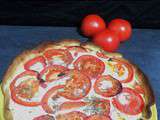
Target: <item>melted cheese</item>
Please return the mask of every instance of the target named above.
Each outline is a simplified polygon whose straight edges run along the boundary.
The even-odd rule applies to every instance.
[[[105,81],[101,81],[100,84],[99,89],[106,90],[110,88],[112,88],[113,85],[111,81],[109,81],[103,80]]]
[[[30,68],[30,69],[38,72],[42,71],[44,68],[42,64],[43,63],[37,62],[39,63],[33,64]]]
[[[119,101],[122,105],[126,105],[129,104],[130,100],[130,94],[128,93],[122,93],[117,96]]]
[[[66,66],[66,64],[61,58],[56,56],[54,59],[52,59],[51,63],[55,65],[59,65]]]
[[[120,81],[121,81],[127,78],[128,76],[128,70],[123,64],[124,71],[125,71],[123,75],[121,76],[118,75],[117,72],[113,72],[112,69],[109,69],[109,74],[113,76],[115,77],[113,78],[115,78]]]

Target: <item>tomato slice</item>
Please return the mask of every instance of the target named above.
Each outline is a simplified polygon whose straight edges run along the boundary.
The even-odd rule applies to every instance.
[[[93,114],[97,114],[104,115],[108,116],[110,112],[110,102],[111,101],[102,99],[100,100],[94,100],[92,104],[90,105],[94,107],[92,108],[94,108],[96,112]]]
[[[141,113],[144,107],[144,103],[143,99],[140,94],[137,93],[137,92],[130,88],[123,88],[122,92],[116,96],[116,97],[111,100],[113,100],[112,102],[115,107],[120,111],[129,115],[135,115]]]
[[[96,54],[97,56],[102,58],[109,59],[109,56],[108,56],[101,52],[96,52]]]
[[[111,69],[111,73],[110,73],[114,78],[118,80],[122,83],[127,83],[132,81],[133,79],[133,74],[134,72],[131,64],[130,64],[126,61],[118,59],[110,58],[109,61],[108,65],[109,65]]]
[[[34,118],[33,120],[54,120],[56,119],[52,116],[47,114],[46,115],[42,115]]]
[[[53,49],[49,50],[44,53],[44,55],[48,61],[49,64],[54,65],[59,65],[66,66],[71,63],[73,59],[72,56],[69,51],[61,49]]]
[[[88,119],[85,120],[110,120],[112,119],[108,116],[102,115],[95,115],[97,114],[93,115],[86,118]]]
[[[138,73],[135,75],[137,81],[135,82],[134,82],[133,86],[136,91],[141,94],[145,94],[144,86],[141,84],[143,80],[143,76],[140,72],[136,72]]]
[[[122,55],[118,53],[108,53],[106,54],[102,51],[97,51],[96,54],[98,57],[103,58],[107,60],[109,60],[111,58],[120,58]]]
[[[39,81],[36,80],[36,81],[32,79],[28,79],[28,80],[22,82],[15,88],[17,89],[15,89],[18,95],[23,98],[30,99],[36,94],[37,91],[38,93],[39,85]]]
[[[41,101],[41,105],[44,111],[48,113],[53,113],[54,111],[54,107],[49,105],[48,100],[49,102],[49,98],[55,97],[59,97],[57,95],[58,90],[64,88],[64,86],[62,85],[58,85],[60,86],[55,86],[48,90],[43,97]]]
[[[42,70],[40,74],[40,78],[44,79],[45,80],[47,81],[45,82],[51,82],[61,78],[65,76],[65,73],[68,69],[66,67],[58,65],[53,65],[48,67],[47,67],[43,70]]]
[[[39,72],[43,69],[45,68],[46,64],[44,57],[40,56],[39,56],[37,57],[36,57],[30,60],[25,63],[24,68],[26,70],[31,70]]]
[[[69,102],[65,102],[60,105],[60,110],[67,110],[77,108],[79,108],[87,105],[87,103],[85,102],[80,101],[76,102],[72,102],[68,101]]]
[[[72,52],[74,56],[77,56],[79,52],[80,53],[84,53],[88,51],[84,48],[79,46],[70,46],[66,48],[71,52],[71,54]]]
[[[70,70],[68,73],[68,80],[66,80],[66,85],[65,83],[64,91],[61,91],[59,94],[64,97],[68,99],[75,100],[76,100],[80,99],[84,97],[89,93],[91,86],[91,82],[89,78],[81,72],[76,70]]]
[[[103,73],[104,71],[105,66],[103,62],[99,59],[94,56],[90,55],[85,55],[81,56],[76,60],[74,64],[75,68],[79,70],[87,75],[91,78],[94,78]]]
[[[86,116],[84,113],[76,111],[72,111],[74,112],[70,112],[65,114],[61,114],[56,116],[56,120],[85,120]]]
[[[105,76],[100,76],[96,81],[94,85],[94,89],[96,93],[105,97],[111,97],[116,95],[121,92],[122,88],[122,86],[120,82],[109,75],[103,75]]]
[[[38,91],[39,87],[39,81],[35,78],[37,78],[37,73],[36,73],[32,71],[26,71],[16,76],[14,80],[11,82],[10,86],[11,96],[13,101],[19,104],[26,106],[36,106],[40,105],[40,102],[34,102],[31,100]],[[16,85],[18,80],[19,83],[20,81],[19,85]],[[22,79],[22,81],[19,80]],[[25,78],[26,80],[23,79]]]
[[[145,92],[143,88],[142,89],[141,85],[135,85],[134,88],[137,92],[141,94],[145,94]]]

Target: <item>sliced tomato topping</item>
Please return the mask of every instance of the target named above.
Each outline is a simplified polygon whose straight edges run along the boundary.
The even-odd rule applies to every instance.
[[[26,71],[16,76],[14,80],[11,82],[10,86],[11,96],[13,101],[19,104],[26,106],[35,106],[40,105],[40,102],[34,102],[31,100],[38,91],[39,87],[39,81],[37,79],[37,73],[36,73],[32,71]],[[17,85],[15,84],[20,83]]]
[[[76,100],[80,99],[84,97],[89,93],[91,86],[91,82],[89,78],[81,72],[76,70],[70,70],[67,75],[68,76],[68,80],[66,80],[66,85],[65,83],[64,91],[60,92],[59,94],[64,97],[68,99],[75,100]]]
[[[44,96],[43,97],[41,101],[41,105],[44,111],[48,113],[53,113],[54,111],[54,106],[49,105],[49,99],[50,97],[53,101],[51,102],[53,102],[55,101],[51,98],[58,97],[57,93],[59,89],[61,89],[65,87],[62,85],[58,85],[60,86],[55,86],[48,90]]]
[[[104,115],[108,116],[110,112],[110,102],[111,101],[102,99],[100,100],[94,100],[93,103],[92,101],[90,105],[92,106],[92,109],[95,109],[93,113],[96,114]]]
[[[39,81],[33,79],[30,79],[26,80],[22,82],[17,86],[15,90],[16,90],[17,95],[18,95],[23,98],[30,99],[38,92],[39,86]]]
[[[73,55],[76,56],[79,54],[77,53],[83,53],[88,51],[84,48],[79,46],[70,46],[68,47],[67,47],[69,51],[73,52]]]
[[[127,83],[132,81],[133,79],[133,72],[134,72],[131,64],[126,61],[118,59],[110,58],[109,61],[108,65],[110,66],[111,70],[111,74],[114,78],[118,79],[121,83]]]
[[[44,57],[40,56],[36,57],[26,62],[24,66],[25,70],[31,70],[39,72],[43,69],[45,68],[46,64]]]
[[[111,53],[112,54],[108,53],[110,54],[105,54],[105,52],[101,51],[97,51],[96,54],[98,57],[106,59],[115,58],[120,58],[122,56],[120,54],[114,53],[113,54]]]
[[[58,49],[53,49],[46,51],[44,54],[44,55],[48,61],[49,64],[54,65],[59,65],[66,66],[71,63],[73,59],[72,56],[68,50]]]
[[[52,116],[47,114],[46,115],[42,115],[34,118],[33,120],[54,120],[56,119]]]
[[[137,93],[137,92],[130,88],[123,88],[122,92],[115,97],[112,102],[115,107],[120,111],[129,115],[135,115],[141,113],[144,107],[144,103],[143,99],[140,94]]]
[[[141,94],[145,94],[145,92],[143,88],[139,85],[135,85],[134,88],[137,92]]]
[[[43,70],[41,71],[40,76],[41,78],[46,80],[46,82],[51,82],[55,80],[59,79],[65,76],[65,73],[68,69],[63,66],[57,65],[54,65],[47,67]]]
[[[109,56],[108,56],[101,52],[97,52],[96,54],[97,56],[102,58],[109,59]]]
[[[136,73],[135,77],[137,81],[135,82],[134,82],[133,86],[136,91],[141,94],[145,94],[144,86],[141,84],[143,80],[143,74],[139,72],[137,72],[137,75]]]
[[[103,62],[99,59],[94,56],[90,55],[84,55],[80,57],[75,61],[74,65],[75,67],[75,68],[81,71],[90,77],[90,78],[94,78],[103,73],[104,71],[105,66]]]
[[[85,102],[80,101],[76,102],[72,102],[68,101],[69,102],[64,102],[64,103],[60,105],[60,110],[65,110],[70,109],[79,108],[87,105],[87,103]]]
[[[95,115],[97,114],[93,115],[86,118],[88,119],[85,120],[110,120],[112,119],[108,116],[102,115]]]
[[[96,81],[94,85],[94,89],[96,93],[105,97],[111,97],[116,95],[121,92],[122,88],[122,86],[120,82],[109,75],[104,75],[106,76],[100,76]]]
[[[84,113],[76,111],[72,112],[66,113],[65,114],[61,114],[56,116],[56,120],[85,120],[86,116]]]

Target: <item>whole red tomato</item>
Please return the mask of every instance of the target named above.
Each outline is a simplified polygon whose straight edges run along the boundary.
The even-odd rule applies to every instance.
[[[88,37],[91,37],[99,32],[103,31],[106,27],[105,21],[99,16],[94,14],[92,14],[87,16],[82,20],[81,29],[83,34]]]
[[[118,35],[120,41],[122,42],[128,40],[131,36],[132,32],[132,28],[130,23],[127,21],[123,19],[115,19],[111,21],[108,26],[109,29],[114,32]]]
[[[93,42],[98,45],[100,46],[105,50],[111,52],[113,52],[118,49],[119,43],[119,38],[118,37],[114,32],[107,29],[97,34],[93,37]]]

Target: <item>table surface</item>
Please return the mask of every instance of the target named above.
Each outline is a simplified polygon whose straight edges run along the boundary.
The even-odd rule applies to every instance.
[[[55,41],[59,39],[69,38],[74,39],[79,39],[83,42],[88,41],[88,39],[83,37],[78,33],[76,28],[72,27],[36,27],[28,26],[30,27],[18,26],[0,26],[0,76],[0,80],[2,80],[4,74],[14,57],[21,53],[22,51],[35,47],[39,44],[47,40],[48,41]],[[159,64],[160,58],[160,30],[146,29],[135,29],[134,28],[132,37],[129,41],[124,43],[120,45],[118,52],[122,53],[124,56],[126,58],[139,66],[144,73],[148,76],[149,80],[150,83],[153,89],[155,95],[158,112],[159,114],[160,110],[160,88],[159,90],[160,82],[160,62]],[[160,118],[160,115],[157,117]]]

